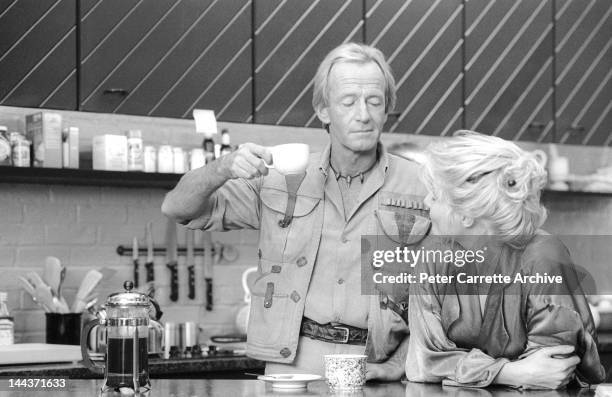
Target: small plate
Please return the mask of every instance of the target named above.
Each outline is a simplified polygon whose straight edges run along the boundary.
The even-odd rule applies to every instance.
[[[299,389],[306,388],[308,383],[314,381],[322,379],[322,376],[318,375],[310,374],[270,374],[268,375],[260,375],[257,379],[267,382],[271,383],[273,388],[280,389]]]

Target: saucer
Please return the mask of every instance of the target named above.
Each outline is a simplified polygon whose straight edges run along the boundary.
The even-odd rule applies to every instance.
[[[309,382],[319,380],[323,377],[319,375],[309,374],[269,374],[267,375],[260,375],[257,379],[267,382],[271,383],[272,387],[278,389],[299,389],[306,388]]]

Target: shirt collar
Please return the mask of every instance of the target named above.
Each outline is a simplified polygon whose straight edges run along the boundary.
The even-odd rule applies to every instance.
[[[381,171],[385,175],[389,167],[389,156],[387,150],[381,142],[378,142],[377,147],[377,165],[373,168]],[[330,164],[331,142],[326,145],[326,146],[322,153],[322,154],[319,166],[319,171],[326,177],[327,177]]]

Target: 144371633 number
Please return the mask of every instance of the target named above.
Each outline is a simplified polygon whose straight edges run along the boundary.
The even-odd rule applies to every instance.
[[[61,378],[6,378],[0,380],[0,390],[13,390],[17,389],[38,390],[66,390],[68,387],[67,379]]]

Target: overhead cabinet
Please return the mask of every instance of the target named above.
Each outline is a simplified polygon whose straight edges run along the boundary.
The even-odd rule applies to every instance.
[[[333,48],[346,41],[366,42],[381,49],[392,67],[398,87],[398,101],[385,126],[386,131],[417,134],[448,135],[458,129],[467,128],[513,140],[599,145],[612,143],[612,2],[608,0],[410,0],[327,0],[323,1],[235,0],[0,0],[0,104],[180,118],[191,118],[193,108],[213,109],[220,120],[311,127],[321,126],[311,106],[314,72],[325,55]]]
[[[41,0],[33,1],[19,0],[13,1],[1,0],[0,8],[0,104],[13,106],[38,107],[73,110],[77,108],[76,87],[76,60],[75,56],[76,36],[75,18],[76,2],[61,0]]]
[[[113,0],[97,1],[83,1],[81,12],[81,55],[82,81],[80,102],[83,110],[102,112],[185,118],[190,116],[194,108],[213,109],[220,120],[244,122],[251,116],[251,2],[247,0],[186,0],[182,1],[166,0],[147,1],[125,0]]]

